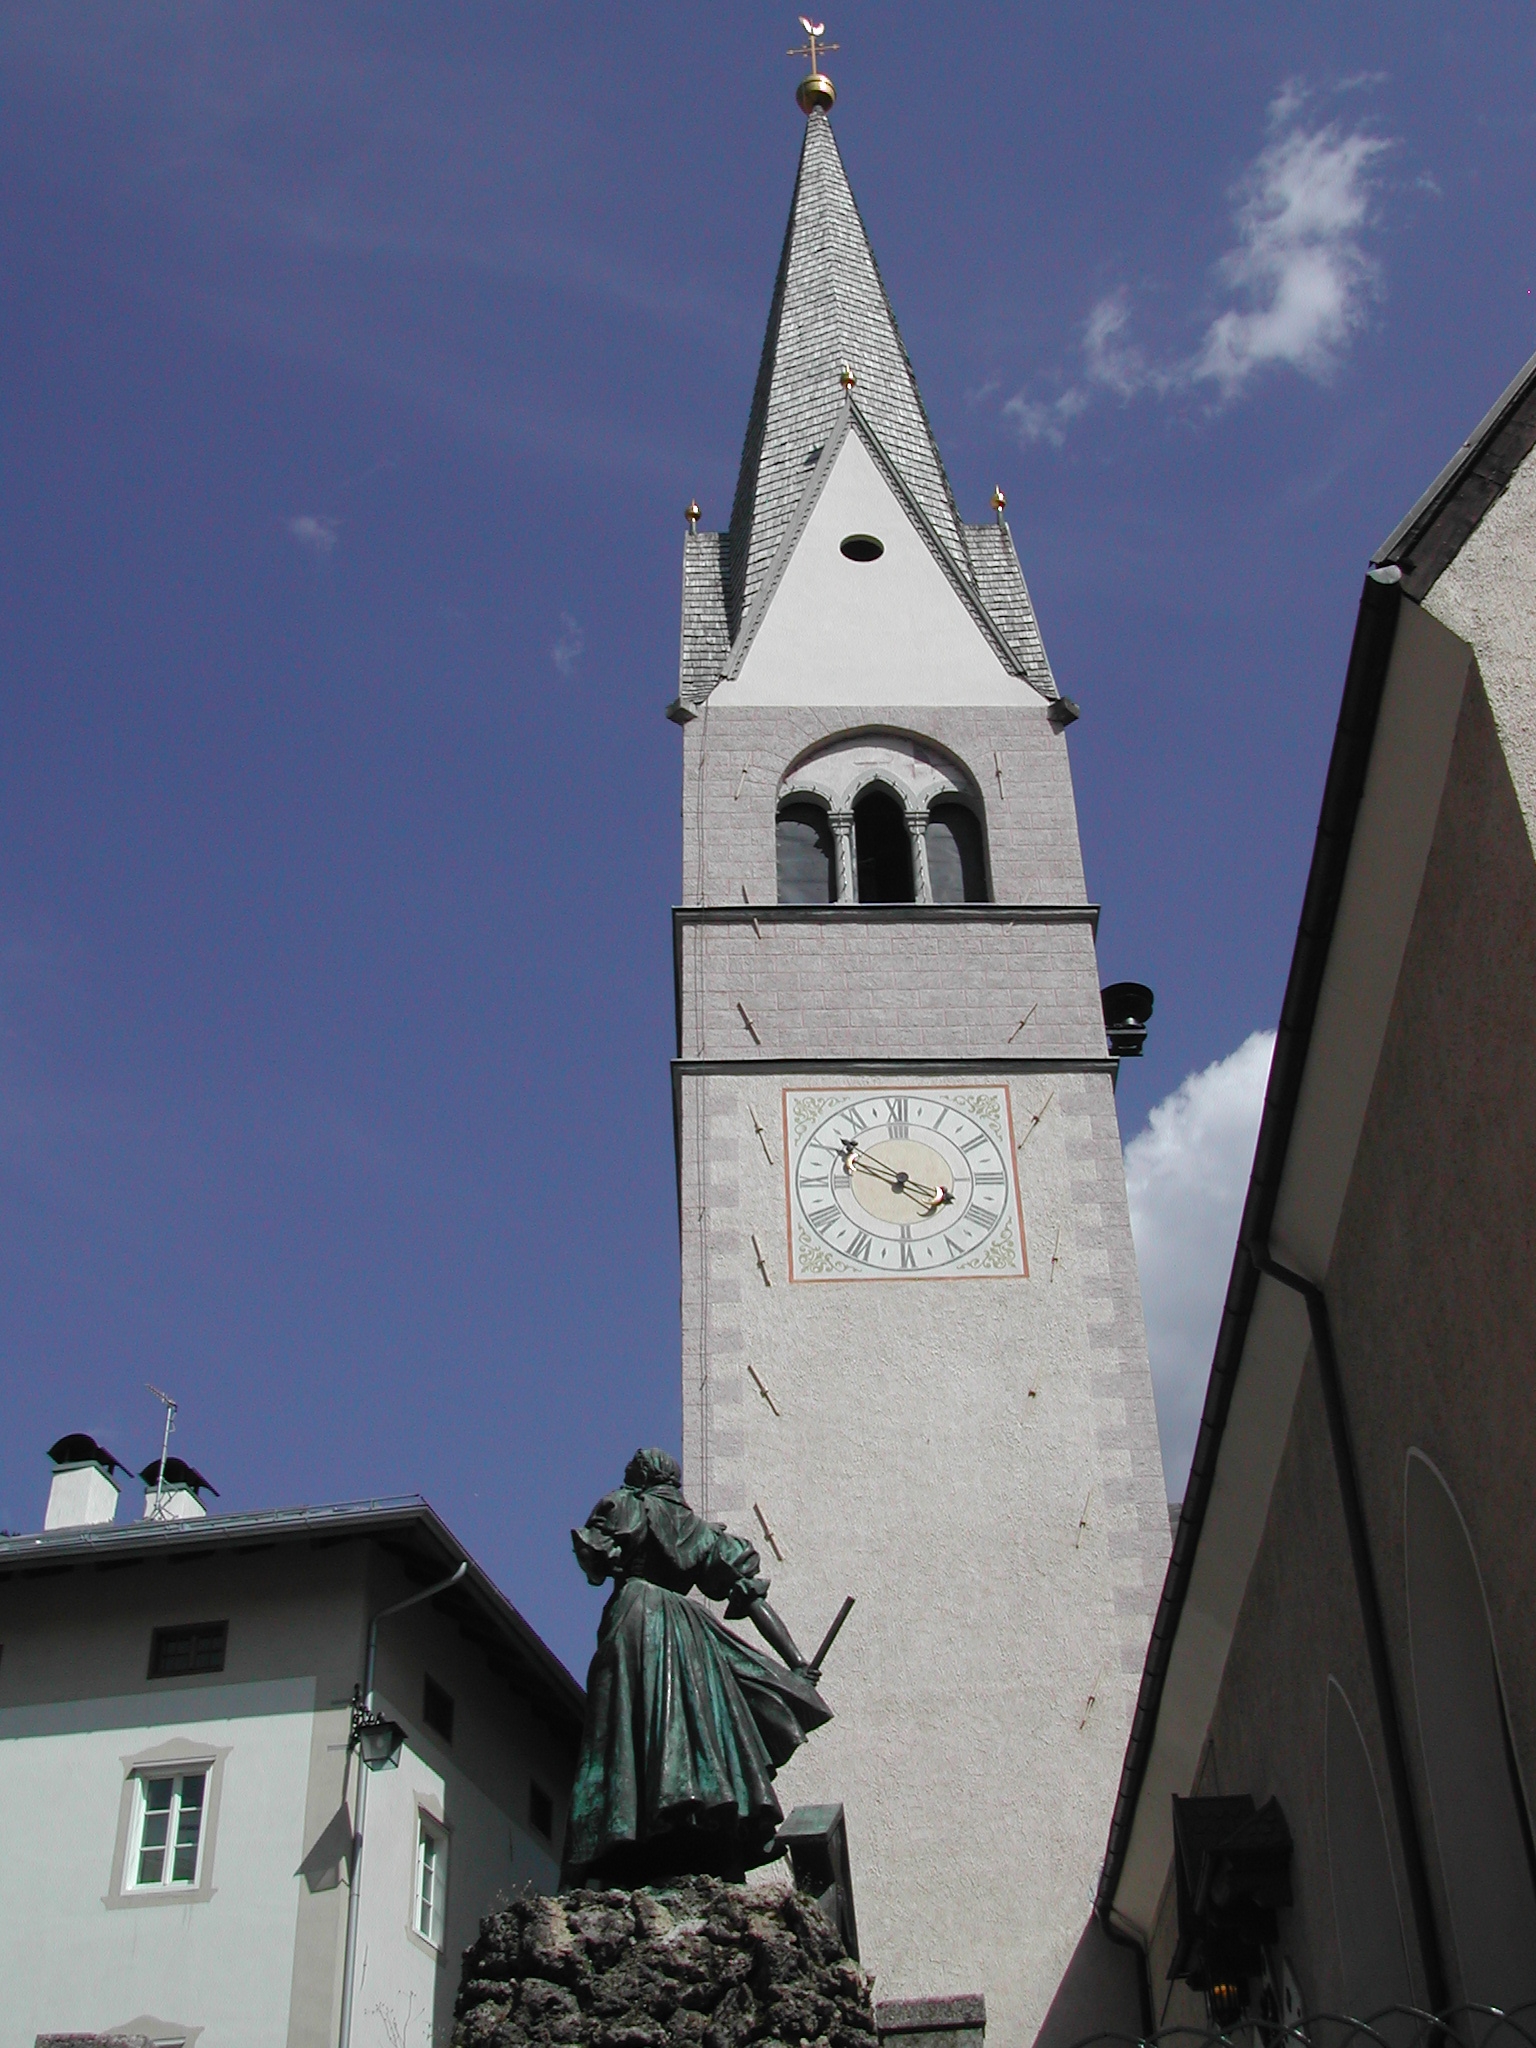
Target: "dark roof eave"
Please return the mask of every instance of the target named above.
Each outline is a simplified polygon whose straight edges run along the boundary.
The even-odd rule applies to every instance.
[[[586,1698],[579,1684],[421,1496],[411,1495],[355,1502],[204,1517],[169,1523],[139,1521],[0,1538],[0,1576],[30,1568],[47,1570],[84,1559],[122,1556],[159,1547],[160,1553],[211,1548],[236,1551],[253,1541],[373,1538],[414,1530],[423,1533],[444,1560],[444,1577],[461,1558],[470,1566],[458,1596],[472,1601],[539,1682],[556,1713],[580,1728]]]
[[[1502,492],[1536,441],[1536,355],[1532,356],[1433,482],[1372,557],[1373,564],[1397,566],[1402,570],[1406,595],[1422,599]]]
[[[1148,1648],[1094,1909],[1106,1920],[1113,1909],[1146,1772],[1174,1643],[1184,1608],[1259,1281],[1247,1247],[1266,1248],[1289,1146],[1375,734],[1403,593],[1401,581],[1368,574],[1364,582],[1295,948],[1282,1006],[1253,1166],[1183,1507]]]

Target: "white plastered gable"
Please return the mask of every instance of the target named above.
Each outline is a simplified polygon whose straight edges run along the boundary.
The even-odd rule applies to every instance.
[[[938,561],[911,511],[846,418],[808,479],[809,515],[793,524],[754,614],[744,624],[741,645],[713,696],[715,705],[901,705],[1018,704],[1038,701],[1038,691],[1011,670]],[[885,552],[874,562],[851,561],[840,553],[841,542],[851,534],[874,535]]]

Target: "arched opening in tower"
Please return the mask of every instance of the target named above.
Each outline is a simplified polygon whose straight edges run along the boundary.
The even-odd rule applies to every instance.
[[[801,802],[782,805],[776,823],[777,899],[780,904],[825,904],[836,900],[835,862],[833,840],[827,813],[818,805]]]
[[[854,805],[854,840],[858,896],[862,903],[914,902],[915,894],[912,847],[903,807],[890,793],[877,787],[867,790]]]
[[[930,809],[926,830],[926,848],[932,896],[935,903],[985,902],[987,895],[981,829],[976,817],[964,804],[938,801]]]

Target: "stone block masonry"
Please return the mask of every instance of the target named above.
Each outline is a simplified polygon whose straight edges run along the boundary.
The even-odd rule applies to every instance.
[[[784,1883],[741,1886],[702,1877],[633,1892],[584,1890],[557,1897],[523,1897],[483,1921],[478,1938],[465,1953],[452,2048],[672,2048],[672,2044],[699,2044],[699,2048],[877,2048],[869,1979],[848,1956],[822,1908]]]
[[[916,735],[946,751],[971,777],[987,840],[992,900],[1002,903],[1083,904],[1086,898],[1066,742],[1038,698],[1013,708],[954,706],[712,707],[684,730],[684,904],[775,903],[774,822],[778,792],[785,773],[807,751],[839,735],[877,728]]]

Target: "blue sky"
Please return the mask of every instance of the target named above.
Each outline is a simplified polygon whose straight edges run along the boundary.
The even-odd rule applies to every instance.
[[[178,1444],[234,1509],[422,1490],[577,1669],[595,1617],[564,1536],[639,1440],[676,1442],[678,1420],[669,912],[678,877],[678,736],[661,714],[674,689],[683,504],[724,522],[799,144],[793,10],[366,6],[70,3],[3,7],[3,747],[0,751],[0,1523],[39,1526],[53,1436],[86,1427],[137,1467],[159,1447],[152,1379],[183,1402]],[[1536,21],[1527,7],[976,7],[944,29],[933,9],[852,1],[833,18],[838,135],[965,517],[1001,482],[1059,681],[1085,712],[1070,741],[1104,977],[1147,979],[1159,996],[1147,1058],[1121,1081],[1124,1129],[1276,1018],[1364,561],[1536,345],[1532,159]]]

